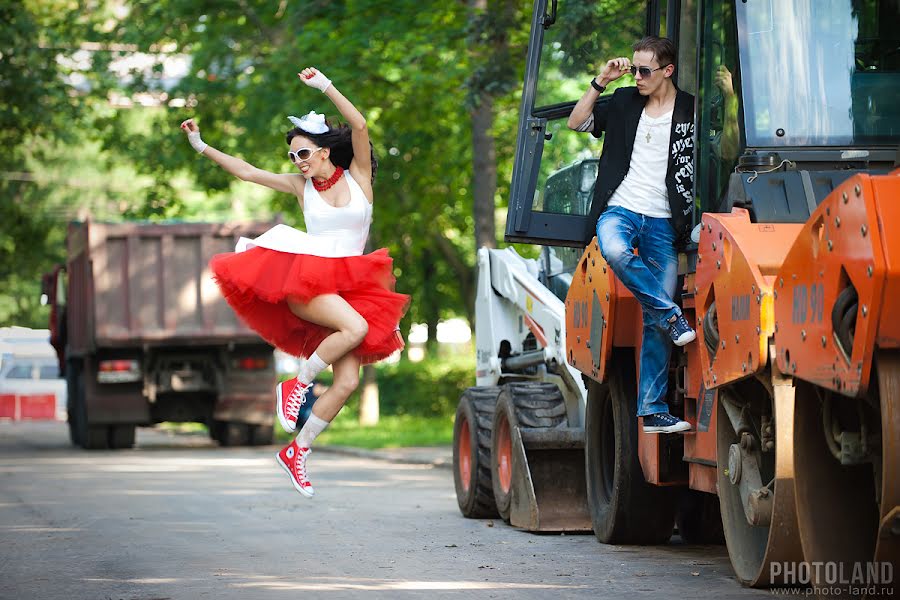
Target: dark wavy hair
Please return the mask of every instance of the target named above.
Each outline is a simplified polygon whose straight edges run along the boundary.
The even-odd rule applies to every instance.
[[[301,136],[311,140],[320,147],[329,148],[331,161],[336,165],[348,170],[354,157],[351,138],[351,128],[346,125],[333,126],[330,122],[326,122],[330,130],[320,134],[313,134],[296,127],[289,130],[286,135],[286,141],[289,146],[294,137]],[[371,176],[374,183],[377,170],[377,160],[374,153],[374,146],[370,143],[372,172]]]

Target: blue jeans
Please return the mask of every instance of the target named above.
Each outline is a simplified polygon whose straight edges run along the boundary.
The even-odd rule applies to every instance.
[[[597,222],[597,236],[600,252],[618,278],[632,293],[641,304],[643,316],[643,339],[641,347],[637,416],[643,416],[668,412],[668,406],[665,400],[668,380],[668,365],[671,353],[672,342],[667,331],[669,318],[682,313],[672,299],[677,285],[677,254],[674,247],[675,234],[667,218],[648,217],[618,206],[606,208]],[[636,247],[640,255],[633,254]]]

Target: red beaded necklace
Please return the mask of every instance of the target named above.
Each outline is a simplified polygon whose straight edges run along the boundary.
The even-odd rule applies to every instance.
[[[315,189],[320,192],[325,191],[333,187],[342,176],[344,172],[344,168],[337,166],[333,174],[327,179],[322,181],[318,181],[314,177],[312,181]]]

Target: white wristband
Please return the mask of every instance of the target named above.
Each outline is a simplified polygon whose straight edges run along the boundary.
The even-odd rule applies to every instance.
[[[318,89],[324,93],[331,84],[331,80],[326,77],[323,73],[316,71],[310,79],[303,78],[304,83],[311,87]]]
[[[190,132],[187,136],[188,140],[191,145],[197,152],[202,154],[208,146],[201,138],[199,130],[198,131]]]

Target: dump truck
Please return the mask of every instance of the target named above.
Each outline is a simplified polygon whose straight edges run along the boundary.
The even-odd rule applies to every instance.
[[[565,246],[580,253],[565,300],[565,357],[581,375],[587,392],[583,429],[584,488],[593,531],[600,542],[614,544],[665,544],[677,526],[696,540],[724,538],[735,574],[744,585],[759,587],[810,583],[819,595],[855,596],[849,575],[834,583],[833,572],[862,574],[855,587],[893,586],[900,557],[900,335],[894,314],[900,306],[900,102],[899,5],[894,1],[708,0],[605,2],[535,0],[505,237],[506,241]],[[589,136],[566,129],[565,121],[589,79],[608,58],[632,55],[630,45],[645,34],[665,35],[677,42],[676,83],[696,97],[694,145],[694,236],[679,252],[679,304],[699,334],[696,342],[672,351],[667,400],[672,412],[693,425],[686,435],[643,434],[635,412],[642,320],[640,305],[606,264],[595,238],[585,245],[590,197],[584,190],[598,167],[585,159],[600,154]],[[481,415],[493,414],[490,452],[471,453],[472,466],[496,476],[514,445],[532,434],[497,436],[499,431],[523,429],[500,405],[480,396]],[[513,498],[536,477],[526,461],[513,462],[507,478]],[[561,169],[583,174],[551,181]],[[539,514],[542,496],[525,498]],[[502,342],[490,352],[499,356],[506,346]],[[542,463],[540,477],[553,471]],[[610,102],[610,89],[597,102]]]
[[[219,292],[207,264],[216,253],[232,251],[239,237],[256,237],[272,225],[268,223],[219,224],[211,223],[105,223],[89,221],[69,223],[67,231],[67,262],[43,277],[43,290],[50,307],[51,344],[55,347],[67,386],[68,424],[72,443],[87,449],[133,447],[136,427],[168,421],[205,423],[212,438],[224,446],[270,444],[273,439],[273,392],[276,380],[273,348],[239,320]]]

